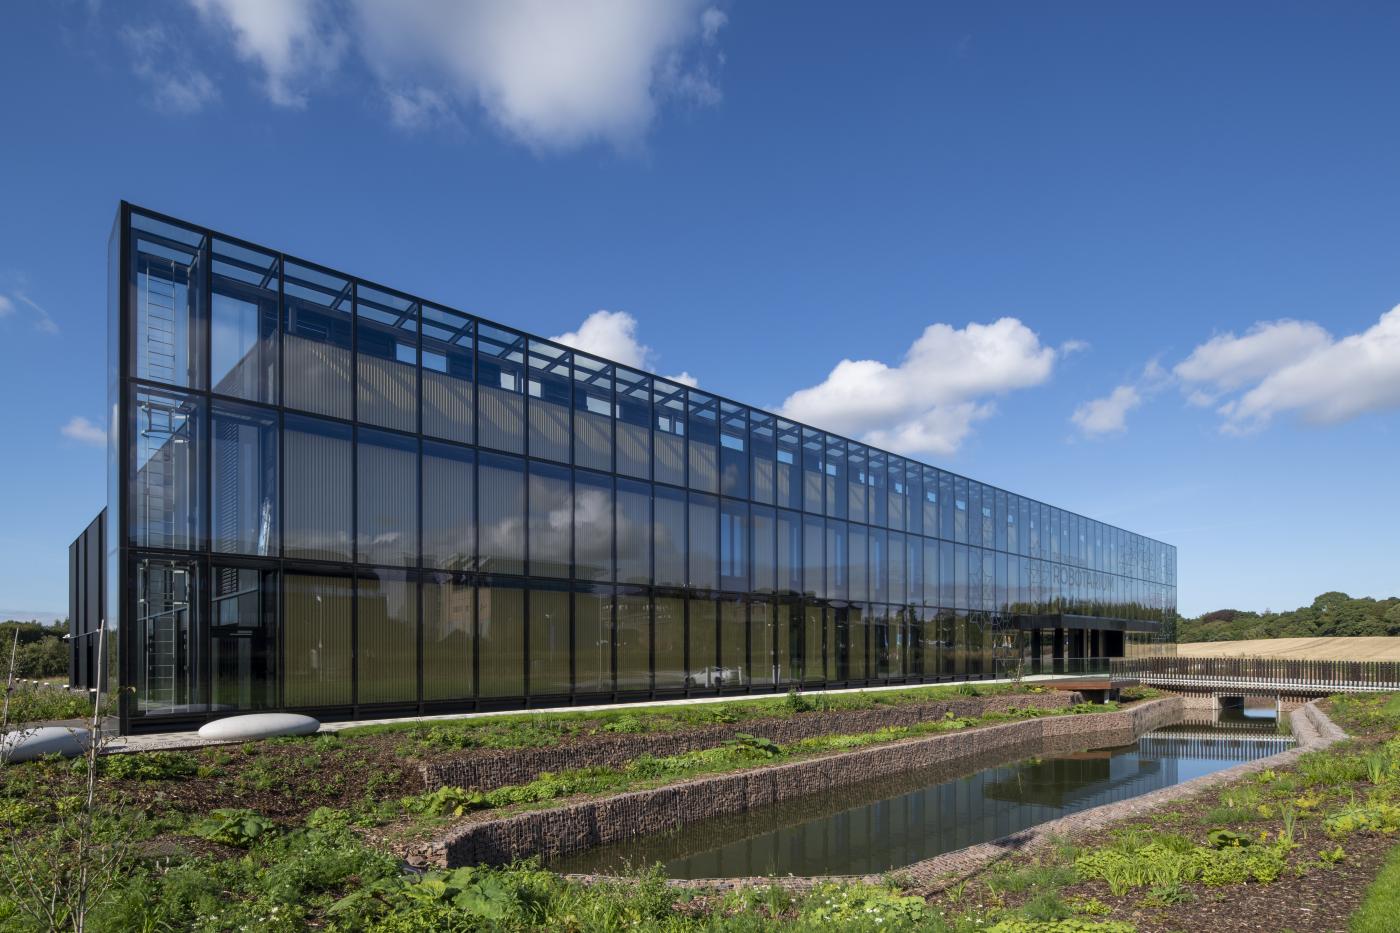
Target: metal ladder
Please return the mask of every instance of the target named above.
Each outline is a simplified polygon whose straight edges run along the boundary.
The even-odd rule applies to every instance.
[[[142,304],[144,315],[144,353],[145,375],[155,380],[176,383],[176,312],[177,290],[174,260],[151,256],[147,261]]]

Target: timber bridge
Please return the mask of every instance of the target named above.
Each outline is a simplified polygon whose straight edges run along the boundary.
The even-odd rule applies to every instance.
[[[1309,698],[1334,694],[1400,691],[1400,662],[1226,658],[1147,657],[1111,660],[1107,674],[1110,683],[1126,685],[1133,683],[1162,688],[1185,694],[1205,694],[1215,696],[1255,696],[1285,698]]]

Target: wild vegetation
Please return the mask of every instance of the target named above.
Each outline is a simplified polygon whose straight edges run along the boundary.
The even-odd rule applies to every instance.
[[[0,675],[8,668],[9,655],[18,632],[18,648],[16,652],[15,676],[32,679],[52,678],[67,674],[69,662],[69,653],[66,643],[62,640],[68,629],[66,621],[59,621],[48,625],[35,621],[8,620],[0,624],[0,645],[3,649],[3,656],[0,660]]]
[[[1205,613],[1195,618],[1178,618],[1175,627],[1177,643],[1296,637],[1333,637],[1400,636],[1400,598],[1375,599],[1368,597],[1354,598],[1345,593],[1332,591],[1318,595],[1311,605],[1284,612],[1266,611],[1262,613],[1235,609],[1222,609]]]

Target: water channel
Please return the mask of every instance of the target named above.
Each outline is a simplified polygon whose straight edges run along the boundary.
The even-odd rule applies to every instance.
[[[1000,838],[1067,814],[1126,799],[1287,749],[1294,740],[1278,732],[1271,710],[1223,710],[1215,720],[1201,720],[1152,731],[1128,743],[1108,748],[1048,750],[1044,747],[999,752],[993,759],[967,760],[946,767],[838,789],[754,811],[692,823],[670,832],[626,841],[558,858],[549,867],[561,872],[612,873],[660,862],[667,876],[679,879],[788,875],[877,874],[964,847]]]

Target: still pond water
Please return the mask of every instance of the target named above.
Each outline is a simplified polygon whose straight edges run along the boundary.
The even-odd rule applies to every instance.
[[[961,775],[922,771],[748,812],[689,824],[674,831],[589,850],[557,859],[549,867],[562,872],[613,873],[660,862],[667,877],[704,878],[787,875],[878,874],[947,852],[999,838],[1075,812],[1137,796],[1254,759],[1278,753],[1293,745],[1291,738],[1277,734],[1271,713],[1223,711],[1219,720],[1171,727],[1148,733],[1126,746],[1024,757],[1006,764],[1005,751],[999,761],[963,762]]]

